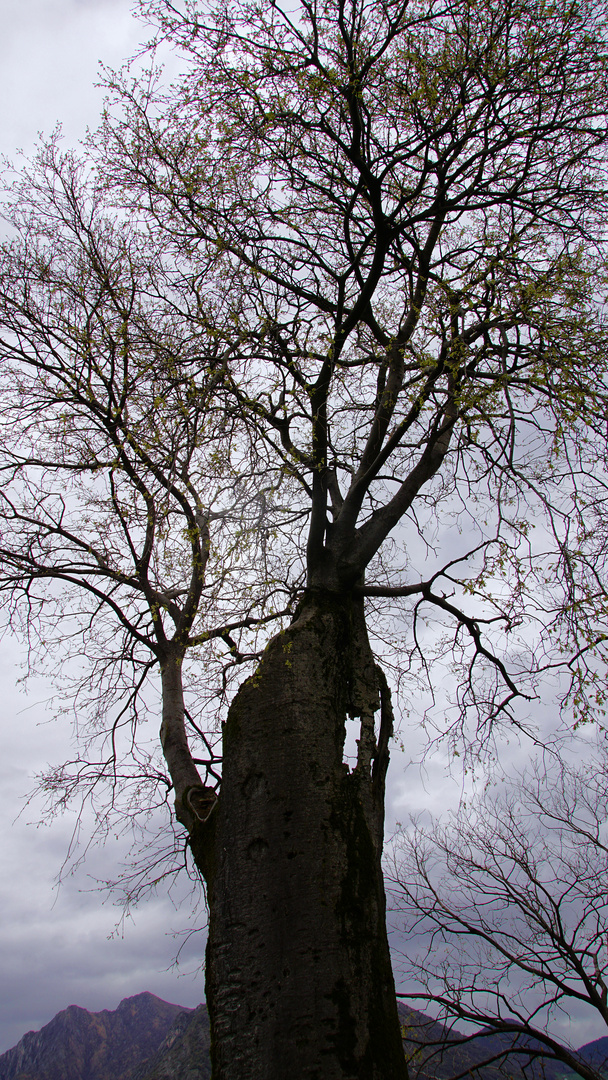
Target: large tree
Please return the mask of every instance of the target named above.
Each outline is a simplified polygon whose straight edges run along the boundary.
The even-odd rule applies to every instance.
[[[82,785],[95,797],[105,779],[115,806],[121,781],[135,783],[135,803],[162,773],[137,740],[147,677],[159,670],[162,693],[161,743],[175,812],[206,885],[209,913],[206,977],[215,1078],[394,1078],[406,1075],[385,924],[382,854],[385,780],[393,718],[388,681],[378,660],[410,677],[415,698],[434,653],[445,654],[445,633],[423,628],[432,613],[452,634],[454,665],[462,675],[448,727],[457,732],[471,711],[482,737],[501,716],[521,724],[516,701],[532,693],[542,667],[569,661],[580,709],[585,678],[601,669],[603,541],[585,526],[590,505],[601,506],[606,364],[602,304],[607,89],[604,8],[576,2],[335,3],[178,9],[165,1],[141,5],[161,35],[183,51],[184,76],[170,89],[152,68],[139,79],[111,77],[109,109],[82,165],[50,144],[14,188],[8,209],[14,237],[3,248],[0,284],[3,378],[2,586],[11,618],[35,646],[82,661],[75,675],[79,725],[90,704],[89,754],[46,778],[60,802]],[[343,760],[347,719],[358,724],[357,761]],[[557,630],[557,649],[537,628]],[[530,516],[544,526],[535,540]]]

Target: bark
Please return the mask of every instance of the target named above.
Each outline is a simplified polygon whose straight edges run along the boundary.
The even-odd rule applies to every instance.
[[[206,990],[212,1025],[213,1080],[301,1080],[400,1080],[406,1074],[385,923],[385,898],[381,865],[384,807],[384,784],[392,719],[386,683],[372,661],[359,602],[310,590],[292,626],[270,642],[256,674],[242,686],[231,708],[224,732],[223,778],[219,800],[211,817],[195,829],[191,848],[207,880],[210,920],[207,953]],[[342,761],[346,714],[361,717],[359,760],[352,772]],[[379,734],[374,733],[374,716],[382,700]]]
[[[175,815],[188,831],[195,860],[205,880],[209,881],[213,874],[215,851],[213,840],[217,797],[214,791],[203,784],[192,758],[185,729],[185,714],[182,675],[183,653],[177,650],[166,655],[161,668],[163,715],[160,733],[161,743],[175,792]]]

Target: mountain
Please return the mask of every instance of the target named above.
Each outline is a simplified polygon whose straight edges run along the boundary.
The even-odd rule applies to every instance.
[[[0,1080],[131,1080],[132,1072],[157,1052],[176,1020],[192,1011],[163,1001],[154,995],[146,992],[122,1001],[116,1010],[93,1013],[73,1005],[59,1013],[39,1031],[26,1033],[16,1046],[0,1056]]]
[[[401,1004],[399,1005],[411,1080],[447,1080],[468,1075],[468,1080],[579,1080],[579,1076],[561,1061],[536,1054],[542,1048],[540,1043],[524,1034],[500,1033],[488,1028],[466,1037],[454,1029],[447,1029],[424,1014],[409,1010],[409,1019],[405,1025]],[[608,1079],[608,1036],[583,1046],[574,1052],[600,1075]]]
[[[183,1012],[178,1016],[156,1054],[144,1064],[134,1071],[129,1080],[211,1080],[209,1016],[205,1005],[201,1005],[191,1013]]]
[[[511,1036],[466,1037],[455,1028],[446,1026],[423,1013],[398,1002],[399,1012],[405,1049],[408,1062],[408,1070],[411,1080],[448,1080],[448,1078],[469,1075],[469,1080],[493,1080],[503,1076],[501,1053],[512,1046],[515,1040]],[[510,1080],[525,1080],[517,1058],[511,1058],[508,1062],[507,1074]]]
[[[0,1056],[0,1080],[210,1080],[211,1074],[209,1054],[209,1018],[204,1004],[192,1011],[167,1003],[147,992],[124,1000],[114,1012],[91,1013],[76,1006],[70,1006],[39,1031],[26,1034],[15,1047]],[[445,1039],[444,1029],[423,1014],[399,1004],[406,1042],[411,1052],[417,1049],[408,1039]]]
[[[143,993],[122,1001],[116,1010],[92,1013],[76,1006],[70,1006],[39,1031],[26,1034],[15,1047],[0,1056],[0,1080],[210,1080],[209,1040],[209,1020],[206,1008],[186,1009],[165,1002],[150,993]],[[505,1050],[513,1049],[517,1037],[489,1032],[467,1039],[454,1029],[450,1030],[421,1012],[398,1003],[411,1080],[444,1080],[456,1076],[481,1077],[486,1080],[576,1080],[561,1064],[551,1061],[525,1069],[526,1056],[502,1057]],[[608,1036],[581,1047],[578,1053],[608,1079]],[[493,1058],[494,1062],[475,1071],[476,1066]]]
[[[594,1067],[595,1069],[603,1074],[608,1074],[608,1037],[603,1037],[590,1043],[586,1044],[579,1049],[579,1053],[583,1059]]]

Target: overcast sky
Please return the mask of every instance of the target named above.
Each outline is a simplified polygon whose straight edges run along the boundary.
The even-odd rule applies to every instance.
[[[122,936],[111,937],[120,912],[109,903],[104,904],[92,880],[112,876],[120,846],[115,843],[91,854],[84,869],[57,889],[53,886],[73,830],[73,819],[58,820],[45,829],[26,824],[37,816],[34,807],[15,821],[36,770],[69,755],[68,734],[55,724],[50,725],[44,703],[49,688],[32,683],[26,698],[15,686],[23,656],[16,642],[5,635],[0,652],[2,754],[0,764],[0,1052],[15,1044],[25,1031],[40,1027],[70,1003],[92,1009],[115,1008],[123,997],[147,990],[179,1004],[196,1005],[204,996],[199,962],[205,942],[200,936],[185,948],[179,971],[170,967],[179,944],[170,933],[187,927],[186,911],[176,911],[165,896],[144,905]],[[17,147],[31,154],[39,131],[49,133],[61,121],[66,144],[75,144],[89,126],[95,127],[104,96],[96,86],[99,59],[114,67],[134,52],[144,30],[130,15],[131,0],[0,0],[0,153],[14,159]]]
[[[15,1044],[27,1030],[38,1028],[71,1003],[95,1010],[115,1008],[123,997],[149,990],[172,1002],[194,1006],[203,998],[203,978],[200,966],[205,934],[195,935],[183,949],[178,970],[171,965],[182,939],[172,936],[189,928],[189,900],[176,910],[166,895],[144,903],[125,927],[123,936],[112,936],[120,912],[95,889],[95,880],[113,877],[123,848],[115,842],[90,853],[84,866],[58,888],[55,884],[75,823],[71,816],[37,827],[33,824],[40,808],[29,807],[17,818],[36,771],[70,757],[68,730],[50,721],[45,702],[51,690],[42,683],[30,682],[26,696],[17,685],[25,655],[14,638],[5,635],[0,652],[2,754],[0,764],[0,1053]],[[135,52],[146,31],[130,14],[131,0],[0,0],[0,117],[0,154],[14,160],[18,148],[31,155],[39,132],[48,134],[61,122],[66,145],[76,145],[88,127],[95,128],[104,93],[96,86],[99,60],[114,68]],[[422,803],[432,810],[445,803],[446,781],[441,762],[435,762],[427,774],[427,791],[421,792],[419,775],[404,771],[406,757],[397,751],[389,802],[389,830]],[[447,783],[455,800],[459,789],[456,780]]]
[[[122,998],[148,989],[169,1001],[194,1006],[204,995],[200,966],[205,936],[197,934],[186,943],[179,968],[170,966],[180,943],[172,934],[189,928],[189,901],[176,908],[164,894],[140,907],[121,935],[112,935],[120,913],[95,890],[94,880],[112,876],[122,851],[119,841],[91,853],[86,864],[57,890],[55,881],[69,843],[74,821],[69,817],[38,827],[27,823],[36,819],[36,807],[27,808],[17,817],[36,770],[70,755],[67,731],[49,722],[45,702],[49,689],[42,683],[31,683],[26,697],[17,686],[24,657],[19,645],[7,634],[0,650],[2,756],[0,766],[0,1053],[16,1043],[25,1031],[38,1028],[71,1003],[93,1010],[116,1007]],[[0,117],[0,153],[13,159],[18,147],[31,154],[39,131],[50,133],[60,121],[67,144],[75,144],[89,126],[95,127],[104,94],[96,86],[99,59],[115,67],[135,51],[144,29],[130,15],[130,0],[0,0]],[[460,782],[447,779],[444,762],[438,758],[427,766],[424,785],[416,769],[404,769],[409,755],[395,752],[389,787],[389,829],[421,806],[434,811],[457,798]],[[578,1044],[604,1033],[598,1025],[580,1025]]]

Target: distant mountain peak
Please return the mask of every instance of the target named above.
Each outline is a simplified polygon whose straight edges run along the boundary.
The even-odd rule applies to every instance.
[[[0,1056],[0,1080],[130,1080],[134,1072],[155,1055],[179,1017],[186,1019],[193,1011],[164,1001],[152,993],[145,991],[122,1000],[115,1010],[104,1010],[94,1013],[73,1004],[60,1012],[39,1031],[27,1032],[16,1046]]]
[[[149,992],[145,991],[122,1000],[116,1009],[94,1013],[76,1005],[69,1005],[38,1032],[28,1032],[15,1047],[0,1056],[0,1080],[184,1080],[210,1080],[209,1021],[205,1005],[191,1010],[169,1003]],[[514,1043],[513,1036],[483,1033],[479,1041],[470,1041],[427,1015],[400,1003],[399,1010],[405,1047],[414,1080],[443,1080],[472,1071],[483,1062],[509,1049]],[[608,1056],[608,1036],[580,1048],[581,1057],[602,1073],[606,1067]],[[533,1067],[525,1076],[545,1080],[564,1080],[564,1068],[555,1062],[547,1062],[539,1073]],[[525,1080],[520,1059],[515,1054],[506,1073],[515,1080]],[[496,1080],[497,1069],[481,1067],[480,1074],[486,1080]]]

